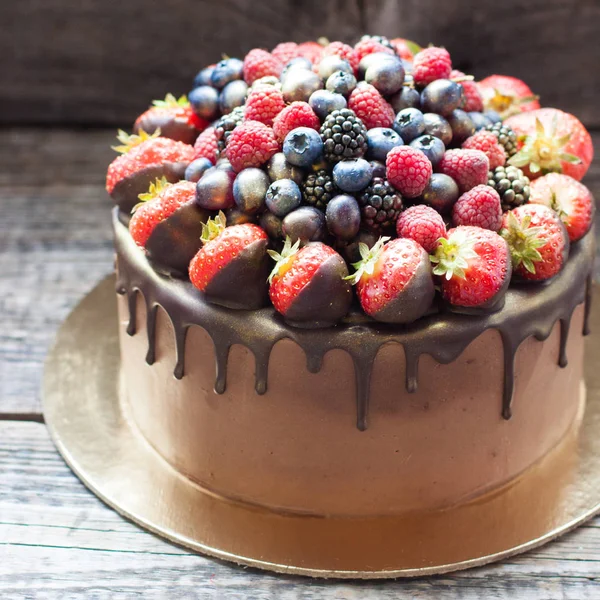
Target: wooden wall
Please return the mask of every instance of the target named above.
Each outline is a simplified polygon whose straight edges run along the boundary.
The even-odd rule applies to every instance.
[[[166,92],[186,93],[192,76],[200,67],[219,59],[222,52],[239,57],[256,45],[271,48],[278,42],[290,39],[300,41],[325,36],[352,42],[363,32],[409,37],[423,44],[433,41],[450,49],[456,65],[480,77],[492,72],[513,74],[526,80],[542,97],[543,102],[576,113],[589,127],[600,127],[600,111],[596,107],[600,93],[600,0],[280,0],[164,0],[158,3],[145,0],[0,0],[0,123],[99,125],[127,124],[154,98],[163,97]]]

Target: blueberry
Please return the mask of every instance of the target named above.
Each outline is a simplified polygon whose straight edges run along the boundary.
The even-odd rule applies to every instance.
[[[387,154],[391,149],[404,143],[402,139],[397,132],[390,128],[376,127],[367,131],[367,146],[366,158],[369,160],[376,160],[385,162]]]
[[[383,95],[388,95],[396,93],[402,88],[405,75],[404,67],[400,59],[393,60],[387,59],[370,63],[365,73],[365,81],[373,86]]]
[[[397,114],[392,128],[398,133],[405,143],[407,143],[419,136],[423,134],[425,126],[423,114],[421,111],[415,108],[407,108],[402,110]]]
[[[367,69],[372,65],[386,61],[395,62],[398,60],[398,57],[391,54],[386,53],[382,52],[375,52],[367,55],[362,58],[359,64],[358,71],[358,78],[364,80]]]
[[[235,80],[241,79],[243,75],[243,62],[236,58],[230,58],[228,59],[224,59],[215,65],[214,69],[211,75],[211,85],[218,89],[221,89],[229,83]]]
[[[330,233],[337,238],[343,240],[352,240],[358,233],[360,228],[361,218],[360,208],[356,199],[352,196],[344,194],[333,197],[327,205],[325,214],[327,227]]]
[[[463,89],[461,85],[448,79],[439,79],[432,82],[425,87],[421,94],[421,106],[423,111],[435,113],[445,116],[451,114],[454,109],[458,108],[462,101],[463,97]]]
[[[325,57],[319,62],[318,69],[318,74],[321,79],[325,81],[336,71],[342,71],[353,75],[353,69],[347,61],[335,55]]]
[[[424,113],[425,128],[424,133],[440,138],[439,139],[443,142],[445,146],[449,145],[452,139],[452,129],[446,118],[434,113]]]
[[[283,217],[298,207],[301,203],[302,197],[300,189],[296,183],[290,179],[281,179],[272,183],[268,188],[265,197],[267,208],[274,214],[279,217]]]
[[[343,160],[335,164],[333,171],[333,179],[338,188],[346,192],[357,192],[367,187],[372,177],[372,167],[368,161],[362,158]]]
[[[494,110],[488,110],[483,113],[492,123],[492,124],[497,123],[502,121],[502,119],[498,112]]]
[[[308,167],[319,160],[323,153],[323,142],[318,132],[313,129],[305,127],[299,127],[287,133],[283,145],[283,152],[287,161],[293,165],[301,167]]]
[[[197,183],[196,190],[196,201],[199,206],[208,210],[224,210],[234,205],[233,191],[232,193],[234,174],[226,170],[215,167],[206,171],[202,177]]]
[[[246,168],[238,173],[233,185],[233,194],[235,202],[238,208],[245,213],[250,214],[254,214],[264,207],[265,197],[270,184],[269,176],[262,170],[258,168]]]
[[[282,228],[282,220],[271,212],[265,211],[261,216],[259,220],[259,224],[261,228],[265,231],[270,238],[275,239],[280,239],[283,237]]]
[[[312,93],[322,88],[322,82],[318,75],[312,71],[301,69],[295,69],[288,72],[282,82],[282,92],[284,96],[284,100],[289,103],[296,101],[308,101]]]
[[[447,118],[448,121],[452,129],[453,136],[452,141],[453,145],[459,146],[469,137],[475,133],[475,125],[467,113],[460,109],[455,109]]]
[[[300,168],[288,163],[283,152],[278,152],[269,160],[267,168],[268,174],[272,182],[273,181],[284,179],[291,179],[298,184],[300,184],[305,176]]]
[[[190,163],[186,168],[184,176],[185,180],[193,182],[197,182],[203,175],[207,170],[213,167],[212,163],[209,159],[205,158],[198,158]]]
[[[476,131],[484,128],[487,126],[492,124],[492,121],[484,114],[480,112],[468,112],[467,114],[471,119],[475,127]]]
[[[253,222],[255,221],[255,217],[244,212],[235,206],[226,211],[226,225],[229,226],[236,225]]]
[[[327,90],[316,90],[310,97],[308,102],[311,107],[320,120],[323,121],[329,113],[335,110],[340,110],[347,107],[347,100],[340,94],[335,94]]]
[[[226,171],[227,172],[231,174],[233,174],[234,178],[236,174],[230,162],[227,158],[223,156],[217,160],[216,165],[215,165],[217,169]]]
[[[432,135],[427,134],[417,138],[410,143],[410,146],[415,148],[421,151],[425,154],[432,164],[434,168],[443,157],[445,150],[445,145],[439,138]]]
[[[327,79],[326,88],[328,91],[346,96],[350,94],[355,88],[357,84],[357,81],[353,74],[342,71],[336,71]]]
[[[385,163],[374,160],[373,159],[370,163],[372,167],[372,177],[386,178],[386,168]]]
[[[406,108],[420,108],[420,95],[418,91],[410,87],[404,87],[390,98],[390,102],[393,108],[396,113]]]
[[[448,214],[459,196],[459,190],[455,181],[450,177],[444,174],[438,173],[433,173],[421,196],[423,202],[431,206],[441,214]]]
[[[215,67],[215,65],[212,65],[205,68],[198,72],[193,81],[193,86],[194,88],[207,85],[211,85],[211,77]]]
[[[286,75],[291,71],[297,69],[308,70],[312,70],[312,63],[307,58],[303,57],[297,57],[290,60],[284,67],[281,74],[281,79],[285,78]]]
[[[219,97],[219,109],[222,114],[228,114],[236,107],[241,106],[245,103],[248,86],[243,80],[234,80],[226,85],[222,90]]]
[[[207,120],[211,120],[217,115],[218,107],[219,94],[217,90],[210,86],[205,85],[196,88],[191,91],[188,96],[188,99],[195,113],[199,116]]]
[[[358,234],[351,242],[341,247],[343,255],[347,262],[352,263],[358,262],[363,259],[360,253],[359,245],[362,243],[366,244],[369,248],[373,247],[379,238],[379,234],[370,231],[362,230]]]
[[[322,211],[313,207],[303,206],[291,212],[283,219],[282,226],[282,232],[284,236],[289,236],[293,242],[299,239],[305,243],[311,241],[321,241],[325,236],[325,216]]]

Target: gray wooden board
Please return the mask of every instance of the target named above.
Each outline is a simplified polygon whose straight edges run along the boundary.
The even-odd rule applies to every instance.
[[[596,68],[600,55],[597,33],[600,26],[600,4],[595,0],[529,0],[526,4],[517,0],[454,0],[450,3],[433,0],[277,0],[266,2],[243,0],[175,0],[150,4],[143,0],[112,1],[96,0],[3,0],[0,4],[0,123],[128,123],[154,98],[164,97],[165,92],[186,93],[196,70],[219,59],[222,53],[240,57],[253,47],[273,48],[277,43],[288,40],[301,41],[325,36],[354,43],[365,32],[412,38],[421,43],[445,45],[453,55],[456,66],[481,77],[491,73],[505,73],[524,78],[546,103],[578,114],[589,126],[600,126],[600,114],[595,105],[600,93],[600,71]]]
[[[185,551],[146,532],[125,520],[104,505],[83,486],[62,462],[42,424],[0,420],[0,597],[12,600],[29,598],[60,599],[70,598],[99,599],[142,598],[147,599],[212,598],[223,600],[250,598],[254,600],[307,600],[311,599],[336,600],[409,598],[430,599],[492,600],[515,598],[519,600],[597,600],[600,596],[600,518],[592,521],[565,537],[538,550],[496,565],[437,577],[383,582],[331,582],[276,575],[234,566]]]

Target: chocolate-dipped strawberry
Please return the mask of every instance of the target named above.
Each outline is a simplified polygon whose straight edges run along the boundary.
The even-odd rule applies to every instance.
[[[164,100],[154,100],[152,106],[138,117],[134,124],[134,133],[144,131],[151,134],[160,129],[161,136],[189,144],[193,144],[198,136],[210,123],[195,114],[186,96],[182,96],[178,99],[171,94],[167,94]]]
[[[270,286],[269,293],[271,301],[276,310],[283,315],[286,321],[295,326],[312,328],[332,326],[347,314],[352,300],[351,287],[347,280],[348,270],[345,261],[334,249],[320,242],[311,242],[300,249],[300,239],[293,244],[288,236],[280,254],[269,249],[268,254],[277,262],[269,278]]]
[[[139,196],[140,202],[135,208],[129,225],[129,229],[133,239],[140,247],[145,248],[148,257],[157,270],[181,277],[186,277],[189,263],[201,246],[202,223],[208,220],[210,213],[200,208],[195,201],[195,183],[186,181],[171,184],[163,178],[151,184],[147,192]]]
[[[148,134],[144,131],[140,130],[138,135],[128,135],[120,130],[117,137],[121,144],[112,148],[122,154],[109,165],[106,180],[106,190],[121,210],[121,219],[126,221],[132,209],[138,202],[138,195],[146,192],[152,182],[163,177],[169,182],[174,183],[184,178],[186,166],[195,158],[195,152],[193,147],[184,143],[160,136],[158,128],[153,134]]]
[[[267,297],[267,280],[269,265],[267,253],[268,235],[259,227],[251,222],[227,227],[225,213],[219,212],[218,216],[207,221],[203,228],[202,238],[203,245],[191,261],[189,267],[189,276],[192,284],[204,294],[207,301],[231,308],[240,309],[258,309],[265,304]]]
[[[358,296],[362,307],[366,314],[379,321],[391,323],[410,323],[422,316],[430,309],[434,296],[434,285],[429,257],[426,251],[414,240],[407,238],[400,238],[392,240],[388,237],[380,237],[372,248],[363,243],[359,245],[361,260],[353,265],[356,271],[350,278],[356,285]]]

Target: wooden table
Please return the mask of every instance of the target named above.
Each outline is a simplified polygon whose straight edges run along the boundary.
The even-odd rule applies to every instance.
[[[67,131],[51,129],[9,129],[0,132],[0,598],[83,598],[87,599],[122,598],[313,599],[403,598],[434,599],[600,599],[600,517],[542,549],[500,564],[444,576],[406,581],[342,583],[273,575],[229,565],[188,552],[159,539],[120,517],[84,488],[55,451],[44,426],[40,403],[40,384],[44,357],[58,326],[78,300],[112,269],[112,243],[109,222],[109,201],[103,190],[104,168],[113,155],[109,148],[114,131]],[[596,162],[586,181],[600,198],[600,160]]]

